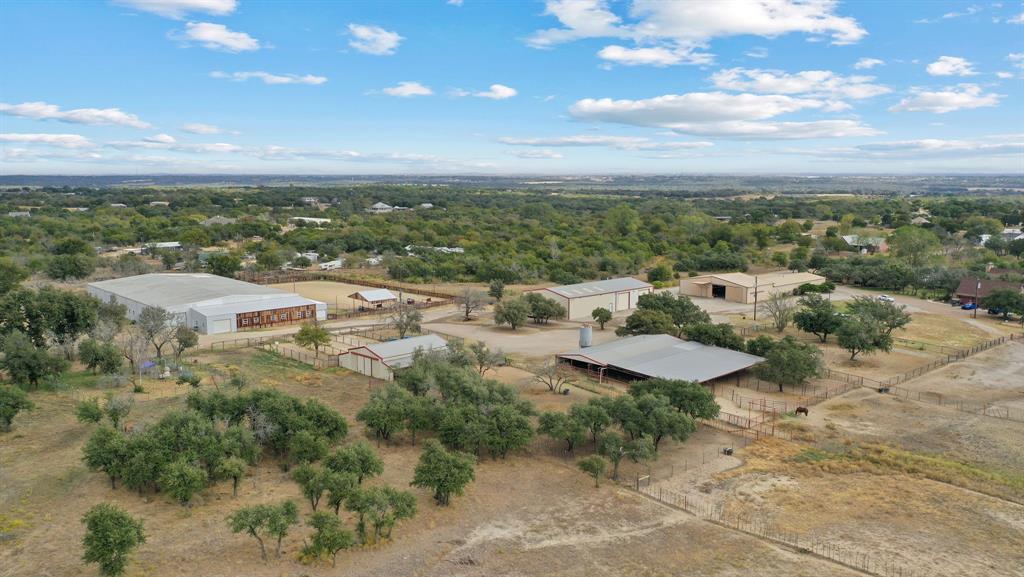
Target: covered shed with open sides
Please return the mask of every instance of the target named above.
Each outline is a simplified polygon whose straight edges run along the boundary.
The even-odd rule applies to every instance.
[[[743,371],[765,360],[761,357],[737,351],[679,339],[669,335],[659,334],[627,337],[592,347],[584,347],[577,351],[557,355],[557,361],[597,374],[599,379],[609,378],[625,382],[655,378],[695,381],[704,383]]]

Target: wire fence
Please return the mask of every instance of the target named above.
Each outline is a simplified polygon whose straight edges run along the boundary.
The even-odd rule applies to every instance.
[[[784,544],[797,549],[864,572],[881,577],[915,577],[928,575],[893,561],[876,552],[866,552],[823,539],[784,529],[774,522],[757,519],[748,519],[726,513],[722,504],[711,503],[668,489],[651,485],[649,476],[644,483],[639,477],[635,480],[632,488],[642,494],[665,505],[690,513],[706,521],[762,538]]]

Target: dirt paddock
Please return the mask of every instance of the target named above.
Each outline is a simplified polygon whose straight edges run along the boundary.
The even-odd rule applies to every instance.
[[[327,303],[329,309],[352,310],[362,305],[366,307],[366,303],[349,298],[349,295],[362,290],[378,290],[374,287],[370,287],[330,281],[305,281],[301,282],[273,284],[269,286],[280,290],[297,293],[303,297]],[[407,298],[412,298],[417,302],[423,302],[430,297],[423,295],[402,291],[390,290],[404,302]]]

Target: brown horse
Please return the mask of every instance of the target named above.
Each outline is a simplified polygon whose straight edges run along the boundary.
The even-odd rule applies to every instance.
[[[810,415],[809,414],[809,409],[806,407],[801,406],[796,408],[795,413],[797,415],[803,414],[805,417]]]

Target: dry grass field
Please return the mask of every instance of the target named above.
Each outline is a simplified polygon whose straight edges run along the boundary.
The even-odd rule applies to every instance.
[[[73,420],[74,395],[67,393],[37,393],[37,410],[19,419],[0,447],[0,530],[0,575],[94,576],[95,569],[81,566],[79,545],[84,530],[78,520],[93,503],[113,501],[144,520],[148,537],[129,566],[128,575],[278,576],[283,575],[631,575],[744,575],[759,568],[784,577],[856,575],[852,571],[738,534],[653,503],[639,495],[606,482],[597,490],[589,479],[540,444],[536,454],[517,455],[503,461],[484,460],[478,468],[476,482],[448,508],[435,507],[427,492],[414,489],[420,503],[417,517],[396,527],[392,542],[342,553],[334,570],[327,565],[303,566],[295,558],[308,529],[300,526],[285,541],[283,558],[263,565],[254,539],[229,533],[224,517],[239,506],[290,499],[303,502],[297,487],[272,459],[265,459],[243,483],[236,499],[225,482],[204,491],[190,507],[181,507],[160,494],[141,497],[124,489],[111,490],[104,475],[87,471],[80,461],[81,447],[92,428]],[[245,350],[203,356],[205,374],[226,374],[231,367],[263,383],[296,395],[317,397],[344,414],[355,425],[354,414],[369,395],[366,381],[341,371],[310,372],[304,367],[269,354]],[[130,420],[140,425],[183,403],[185,387],[155,382],[146,384],[152,393],[139,396]],[[386,471],[379,481],[406,489],[420,451],[403,443],[380,447]],[[552,409],[570,399],[549,394]],[[528,386],[524,392],[529,399],[542,395]],[[353,426],[349,438],[362,436],[358,426]]]
[[[254,539],[229,532],[224,518],[239,506],[293,499],[309,512],[297,486],[273,459],[267,457],[242,484],[236,499],[225,482],[205,490],[190,507],[181,507],[160,494],[143,496],[110,487],[104,475],[87,471],[81,462],[81,448],[93,427],[75,422],[73,408],[77,398],[102,392],[84,388],[76,392],[34,392],[37,410],[17,418],[14,430],[0,438],[0,576],[97,574],[80,563],[81,515],[96,502],[113,501],[143,519],[149,536],[129,566],[128,575],[288,576],[347,575],[491,576],[496,575],[747,576],[753,574],[793,577],[864,575],[829,561],[699,519],[607,481],[596,489],[553,440],[539,439],[527,450],[503,460],[484,459],[477,468],[477,480],[448,509],[435,506],[427,491],[415,489],[420,513],[396,527],[391,542],[341,553],[337,566],[300,564],[297,553],[311,530],[299,526],[286,538],[283,558],[262,564]],[[917,570],[919,575],[1018,576],[1024,555],[1024,425],[881,394],[865,387],[813,406],[808,418],[785,417],[782,425],[800,441],[761,440],[752,444],[711,428],[701,428],[687,443],[665,443],[657,460],[647,465],[623,464],[622,481],[651,474],[653,483],[722,507],[729,516],[769,522],[783,530],[823,540]],[[349,442],[365,435],[354,417],[372,390],[365,377],[340,370],[316,370],[254,349],[202,353],[198,359],[207,389],[237,369],[252,382],[302,397],[315,397],[341,412],[350,423]],[[1024,396],[1024,344],[1013,342],[906,383],[918,390],[1011,403]],[[540,410],[564,410],[595,395],[573,386],[570,395],[552,395],[527,372],[505,366],[487,376],[513,385]],[[142,425],[183,404],[187,387],[153,380],[138,397],[130,421]],[[825,357],[837,369],[879,377],[929,362],[933,353],[898,348],[896,354],[868,356],[857,368],[837,367],[839,351]],[[401,438],[378,447],[386,466],[380,481],[406,490],[420,451]],[[520,342],[482,321],[447,323],[473,332],[492,345]],[[554,327],[522,334],[523,351],[544,336],[570,347],[574,327]],[[739,389],[749,396],[774,398],[775,394]],[[723,446],[737,449],[733,457],[721,456]]]
[[[303,297],[327,303],[330,309],[351,310],[366,304],[347,297],[361,290],[375,290],[374,287],[370,287],[330,281],[302,281],[304,282],[273,284],[269,286],[280,290],[297,293]],[[391,291],[403,299],[412,298],[419,302],[425,301],[428,297],[414,293],[402,292],[400,296],[398,291]]]

